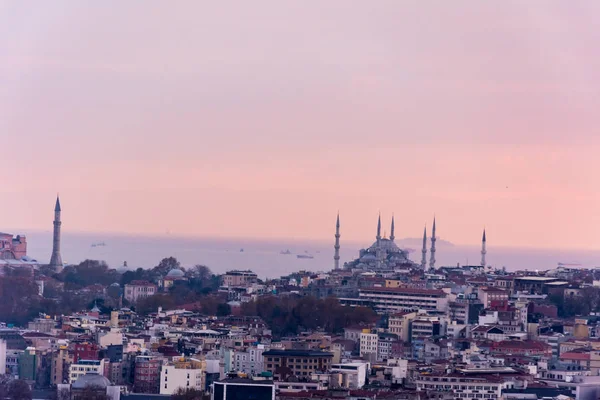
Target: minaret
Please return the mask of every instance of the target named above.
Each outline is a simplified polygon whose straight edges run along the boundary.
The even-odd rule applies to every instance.
[[[435,265],[436,261],[435,257],[436,247],[435,249],[436,237],[436,221],[434,216],[432,231],[431,243],[430,256],[430,260],[429,265],[430,263],[430,269],[435,269]]]
[[[381,246],[381,217],[379,213],[377,229],[376,242],[376,259],[377,267],[380,267],[382,263],[383,253]]]
[[[482,241],[481,260],[481,266],[485,268],[486,266],[486,252],[487,254],[486,247],[486,233],[484,228],[483,233]]]
[[[421,268],[425,271],[427,263],[427,241],[426,228],[425,226],[424,230],[422,248],[422,253]]]
[[[340,247],[340,228],[339,211],[338,213],[336,223],[335,243],[334,248],[334,269],[337,270],[339,269],[339,263],[340,257],[339,253]]]
[[[379,247],[380,242],[381,238],[381,218],[380,213],[378,219],[377,230],[376,239],[378,247]]]
[[[394,217],[392,214],[391,227],[391,233],[389,238],[391,242],[394,242],[395,238],[395,230]]]
[[[62,269],[63,265],[62,258],[60,252],[61,228],[61,208],[60,203],[58,195],[57,197],[55,207],[55,216],[53,224],[54,225],[53,240],[53,248],[51,258],[49,265],[54,268],[59,273]]]

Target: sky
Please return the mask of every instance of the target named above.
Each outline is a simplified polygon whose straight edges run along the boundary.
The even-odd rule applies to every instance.
[[[57,0],[29,6],[26,1],[0,1],[0,146],[4,180],[0,193],[1,229],[50,230],[55,196],[61,194],[64,230],[227,237],[332,240],[336,213],[340,212],[343,239],[371,243],[380,211],[386,227],[395,214],[397,237],[418,237],[436,214],[439,237],[460,244],[478,244],[483,227],[487,228],[488,244],[528,247],[600,249],[600,189],[598,183],[600,139],[600,3],[593,1],[442,1],[258,0],[243,2],[154,1],[150,0],[79,2]]]

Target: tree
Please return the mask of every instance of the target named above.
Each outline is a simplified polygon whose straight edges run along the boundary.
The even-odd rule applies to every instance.
[[[57,391],[52,393],[49,400],[71,400],[71,394],[69,390],[67,389],[62,389],[61,390],[57,390]]]
[[[10,276],[0,277],[0,299],[3,299],[0,303],[0,320],[19,325],[23,325],[30,320],[33,316],[37,315],[37,311],[32,311],[32,305],[37,303],[39,296],[39,289],[36,283],[30,278]]]
[[[32,395],[31,389],[25,381],[21,380],[16,380],[9,383],[8,395],[10,399],[15,400],[32,400]]]
[[[69,266],[64,268],[56,277],[64,282],[66,289],[76,289],[95,284],[100,284],[106,286],[120,280],[120,274],[115,269],[109,269],[107,264],[103,261],[93,260],[88,259],[75,266]]]
[[[188,277],[197,279],[201,281],[209,281],[213,275],[209,267],[208,267],[204,265],[197,264],[188,271]]]
[[[171,397],[171,400],[203,400],[204,396],[202,391],[194,388],[178,388],[175,392]]]
[[[45,281],[44,283],[44,287],[43,296],[46,298],[50,299],[54,299],[59,298],[63,291],[60,283],[58,283],[55,281]]]
[[[298,298],[290,296],[278,298],[274,296],[264,296],[252,302],[242,303],[241,310],[241,315],[261,317],[272,329],[274,336],[278,337],[288,334],[295,334],[304,329],[316,329],[320,328],[332,333],[339,333],[348,325],[363,323],[374,323],[377,319],[377,315],[372,309],[364,307],[343,307],[336,298],[319,299],[309,296]]]
[[[170,270],[175,269],[182,269],[179,261],[174,257],[169,257],[161,260],[159,264],[152,269],[153,274],[161,277],[165,276]]]
[[[175,303],[172,297],[168,295],[162,294],[159,294],[140,299],[136,305],[136,312],[143,315],[157,311],[158,307],[163,307],[161,308],[168,309],[174,307]]]
[[[107,288],[106,292],[108,297],[111,301],[111,303],[115,306],[119,304],[119,301],[122,295],[122,291],[120,285],[116,284],[112,284]]]
[[[10,382],[9,378],[5,375],[1,375],[3,376],[0,376],[0,399],[6,399],[8,395],[9,386]]]
[[[231,307],[229,304],[225,303],[221,303],[217,305],[216,311],[216,315],[219,316],[226,316],[231,315]]]

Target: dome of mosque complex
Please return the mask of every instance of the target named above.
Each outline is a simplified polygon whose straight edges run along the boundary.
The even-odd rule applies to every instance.
[[[358,269],[379,271],[390,270],[398,268],[416,267],[415,263],[408,258],[408,251],[402,249],[395,243],[394,228],[394,220],[392,217],[391,234],[389,238],[381,237],[381,217],[378,221],[376,240],[370,247],[360,250],[358,258],[344,264],[344,268],[349,269]]]
[[[171,278],[181,278],[185,276],[185,274],[182,270],[175,268],[173,269],[171,269],[166,276],[166,277]]]
[[[110,385],[110,381],[102,375],[91,373],[87,373],[76,380],[72,385],[72,389],[84,389],[90,387],[101,389],[105,389]]]

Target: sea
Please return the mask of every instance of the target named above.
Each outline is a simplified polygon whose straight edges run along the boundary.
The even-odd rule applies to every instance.
[[[333,266],[333,239],[329,242],[311,241],[205,238],[119,234],[63,232],[61,240],[61,254],[65,263],[76,264],[86,259],[104,260],[111,268],[121,268],[126,262],[128,269],[155,267],[164,257],[175,256],[184,268],[200,264],[205,265],[218,274],[234,269],[251,269],[261,278],[273,278],[287,275],[301,270],[317,272],[330,270]],[[496,247],[489,241],[487,247],[487,264],[499,268],[505,267],[507,271],[524,270],[543,270],[554,269],[561,263],[577,268],[589,268],[600,266],[600,251],[557,249],[540,249],[509,247]],[[438,239],[436,255],[436,266],[479,265],[481,258],[479,246],[454,245]],[[52,248],[52,233],[48,231],[26,231],[28,246],[28,255],[42,263],[48,263]],[[365,244],[341,241],[341,263],[355,259],[360,249],[372,245],[368,240]],[[395,243],[409,251],[410,258],[418,264],[422,256],[416,239],[397,239]],[[309,255],[314,258],[297,258],[298,254]],[[290,254],[281,254],[289,250]]]

